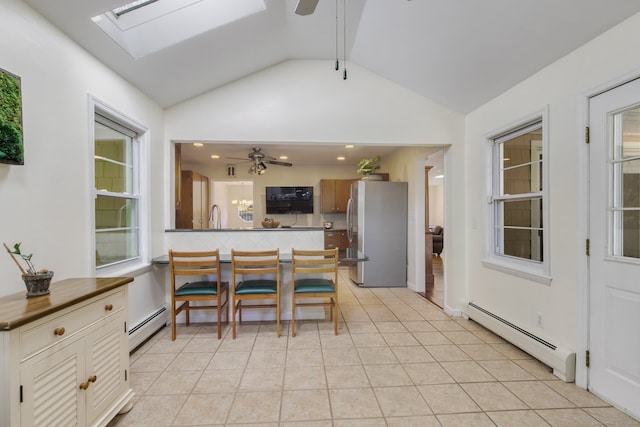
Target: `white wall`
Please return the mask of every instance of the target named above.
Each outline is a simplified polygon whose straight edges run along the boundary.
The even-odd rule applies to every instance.
[[[570,54],[468,115],[466,119],[466,166],[467,171],[465,209],[453,212],[453,224],[471,224],[466,230],[466,248],[468,279],[468,297],[505,318],[539,335],[548,337],[551,342],[577,351],[579,367],[584,348],[580,348],[580,312],[586,305],[582,299],[586,288],[587,268],[584,245],[587,234],[587,188],[586,174],[587,146],[584,141],[585,112],[585,95],[621,76],[640,76],[640,57],[636,53],[640,47],[640,13]],[[546,201],[550,210],[550,223],[545,225],[550,234],[551,285],[547,286],[484,268],[481,263],[484,247],[484,232],[486,200],[486,176],[483,148],[487,134],[549,105],[549,122],[550,138],[549,143],[550,193]],[[544,329],[537,327],[535,319],[537,311],[544,314]]]
[[[3,0],[0,4],[0,67],[21,77],[22,89],[25,161],[23,166],[0,164],[0,194],[1,206],[0,239],[10,245],[21,241],[25,250],[34,254],[35,267],[55,270],[54,282],[71,277],[96,276],[91,267],[94,256],[92,225],[93,209],[91,168],[93,160],[89,158],[89,148],[92,141],[88,126],[93,118],[89,116],[88,98],[90,94],[149,128],[151,133],[151,164],[163,165],[163,112],[161,108],[78,46],[20,0]],[[25,290],[20,274],[8,255],[0,255],[0,296]],[[163,213],[162,169],[151,168],[152,193],[151,212]],[[162,214],[151,216],[151,227],[156,236],[162,229]]]

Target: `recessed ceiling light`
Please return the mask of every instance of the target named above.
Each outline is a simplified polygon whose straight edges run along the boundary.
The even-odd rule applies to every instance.
[[[288,158],[288,156],[284,155],[283,156],[279,156],[279,159],[283,160],[287,160]]]
[[[202,143],[193,143],[193,146],[196,147],[203,147],[204,144]]]
[[[214,159],[218,159],[221,157],[218,155],[214,155],[216,154],[210,156],[212,157],[210,158]]]
[[[349,149],[354,148],[354,145],[350,144],[346,145],[345,144],[345,148]]]
[[[345,160],[345,157],[343,156],[340,156],[336,158],[338,159],[336,160],[343,161]]]

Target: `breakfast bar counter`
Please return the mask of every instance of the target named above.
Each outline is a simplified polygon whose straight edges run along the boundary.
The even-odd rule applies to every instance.
[[[231,254],[231,249],[242,250],[268,250],[279,248],[282,253],[291,252],[291,248],[308,249],[324,249],[324,229],[320,227],[298,227],[280,228],[243,228],[221,229],[171,229],[165,230],[164,236],[165,242],[162,254],[167,254],[169,249],[184,251],[207,250],[219,249],[221,254]]]

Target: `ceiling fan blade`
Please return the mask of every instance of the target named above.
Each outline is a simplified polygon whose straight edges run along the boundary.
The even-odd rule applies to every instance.
[[[264,160],[265,163],[281,166],[291,167],[292,165],[292,163],[285,162],[273,160]]]
[[[295,13],[302,16],[313,14],[318,3],[318,0],[298,0],[297,7],[296,5]]]

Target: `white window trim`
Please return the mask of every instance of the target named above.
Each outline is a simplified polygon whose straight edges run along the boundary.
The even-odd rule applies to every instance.
[[[484,211],[485,217],[484,256],[482,262],[484,267],[549,286],[552,280],[550,272],[550,247],[551,233],[549,217],[550,208],[549,185],[549,105],[537,111],[503,127],[492,131],[485,135],[484,151],[486,178],[486,187],[487,203]],[[527,260],[506,255],[497,254],[494,247],[495,235],[495,210],[492,202],[494,169],[493,171],[494,140],[521,128],[539,121],[542,121],[542,151],[543,155],[542,172],[543,187],[542,191],[543,209],[543,251],[544,257],[542,262]]]
[[[108,277],[130,275],[135,275],[145,270],[149,269],[150,263],[151,234],[150,229],[151,220],[150,215],[150,132],[148,128],[135,119],[123,113],[92,95],[89,95],[88,120],[88,140],[89,154],[88,158],[90,175],[88,182],[88,192],[91,205],[89,210],[91,214],[89,223],[91,240],[90,248],[94,254],[96,250],[95,209],[93,205],[97,195],[95,187],[95,114],[98,113],[134,131],[139,135],[137,139],[139,146],[139,207],[139,256],[133,259],[128,260],[102,267],[96,267],[95,256],[90,256],[91,270],[95,272],[97,277]]]

